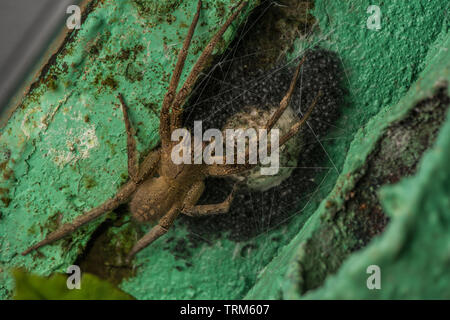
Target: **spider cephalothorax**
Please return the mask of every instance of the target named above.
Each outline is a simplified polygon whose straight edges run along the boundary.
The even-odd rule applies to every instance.
[[[239,173],[252,168],[256,165],[247,163],[241,164],[204,164],[175,164],[172,159],[172,151],[177,142],[171,140],[172,132],[182,127],[182,107],[191,91],[198,76],[205,66],[215,46],[229,26],[245,6],[247,2],[241,2],[233,13],[210,41],[200,56],[180,90],[176,92],[189,47],[200,13],[202,3],[199,0],[196,13],[178,56],[177,62],[160,113],[160,130],[161,146],[152,152],[139,164],[136,146],[127,112],[127,107],[123,97],[119,96],[122,107],[127,135],[128,169],[130,180],[121,187],[115,196],[98,206],[78,217],[71,223],[65,224],[55,231],[51,233],[42,241],[24,251],[23,255],[66,236],[85,224],[116,208],[121,204],[128,203],[134,219],[139,222],[158,221],[156,225],[143,237],[135,245],[127,257],[127,262],[138,252],[166,233],[180,213],[193,217],[214,214],[226,213],[229,209],[237,184],[224,202],[218,204],[200,205],[196,204],[205,189],[204,181],[207,176],[227,176]],[[267,122],[264,129],[270,131],[287,108],[298,78],[303,59],[299,64],[294,75],[289,89],[279,106]],[[292,126],[288,132],[281,137],[279,144],[281,146],[297,133],[310,115],[317,101],[318,95],[301,120]]]

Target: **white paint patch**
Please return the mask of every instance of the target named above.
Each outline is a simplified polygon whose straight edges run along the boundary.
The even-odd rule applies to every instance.
[[[96,135],[95,126],[91,125],[84,133],[80,138],[80,142],[79,146],[81,147],[81,158],[84,159],[89,157],[90,150],[98,146],[99,145],[97,136]]]
[[[71,128],[66,134],[65,148],[55,148],[53,147],[49,148],[47,156],[56,164],[61,167],[73,162],[83,159],[89,158],[91,150],[99,146],[99,144],[94,125],[83,126],[81,121],[79,124],[80,128]]]
[[[26,136],[27,140],[31,138],[31,136],[36,137],[46,131],[49,125],[49,122],[53,120],[53,118],[58,111],[61,106],[72,96],[72,92],[61,99],[51,112],[47,114],[43,114],[37,124],[35,126],[30,116],[30,115],[34,114],[38,114],[43,112],[41,106],[28,110],[25,114],[21,123],[21,129],[25,136]]]
[[[29,118],[31,114],[36,113],[39,108],[34,108],[36,109],[31,109],[25,113],[25,114],[21,123],[21,129],[24,135],[26,136],[27,140],[30,139],[31,135],[31,131],[33,130],[33,126],[32,122]]]
[[[84,120],[84,115],[79,111],[72,112],[73,104],[65,109],[65,117],[64,122],[67,129],[65,130],[61,127],[50,126],[43,138],[43,151],[47,150],[46,158],[51,160],[57,165],[61,167],[73,162],[83,159],[89,158],[91,150],[99,146],[99,142],[96,133],[95,125],[86,123]],[[78,103],[82,103],[86,101],[81,96]],[[51,114],[51,119],[52,119],[57,110]],[[63,102],[64,104],[67,100],[66,98]]]

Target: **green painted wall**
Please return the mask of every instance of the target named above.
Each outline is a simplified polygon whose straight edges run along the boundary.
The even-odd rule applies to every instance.
[[[99,223],[92,224],[76,233],[72,239],[61,241],[27,257],[17,254],[56,227],[61,213],[65,222],[112,196],[120,185],[127,179],[125,131],[116,96],[121,91],[131,107],[131,119],[137,128],[138,149],[146,153],[157,143],[158,110],[175,62],[176,54],[194,11],[195,3],[191,1],[170,1],[163,3],[148,1],[102,1],[92,9],[79,32],[75,34],[34,90],[28,94],[2,131],[0,139],[0,154],[3,172],[0,184],[2,195],[0,226],[0,297],[12,297],[13,282],[9,272],[10,267],[23,266],[35,273],[46,275],[56,271],[62,271],[75,260]],[[448,48],[449,21],[445,14],[449,7],[448,1],[335,1],[315,0],[314,14],[319,21],[320,31],[307,41],[297,40],[296,45],[300,48],[317,43],[338,53],[344,67],[349,94],[336,127],[345,129],[345,135],[324,145],[336,169],[321,177],[323,185],[308,203],[303,213],[295,216],[286,228],[270,231],[249,242],[258,246],[246,256],[238,254],[247,243],[234,243],[225,238],[192,249],[189,259],[177,259],[170,251],[162,249],[167,245],[162,239],[138,255],[135,272],[120,284],[121,288],[140,299],[275,298],[298,298],[296,264],[301,255],[302,244],[320,224],[320,217],[326,212],[324,200],[316,213],[307,220],[330,191],[338,199],[345,192],[338,189],[352,184],[353,177],[342,182],[345,176],[361,167],[378,139],[384,126],[377,125],[393,121],[420,99],[431,94],[433,85],[438,78],[448,79],[449,56],[443,48]],[[373,250],[387,250],[393,231],[389,229],[383,238],[345,264],[337,278],[327,282],[325,288],[313,293],[312,297],[344,297],[343,293],[356,286],[353,291],[356,298],[367,293],[359,288],[362,270]],[[229,11],[229,4],[237,1],[206,1],[187,66],[191,66],[196,57]],[[397,187],[400,194],[413,185],[418,195],[425,196],[431,168],[445,168],[445,155],[431,151],[429,164],[421,168],[416,178]],[[103,253],[120,258],[137,234],[127,225],[110,227],[111,244]],[[423,224],[421,234],[428,228],[438,233],[440,244],[448,243],[442,233],[448,230],[448,212],[442,211],[440,198],[448,184],[444,177],[441,184],[436,183],[435,202],[429,205],[442,212],[443,228],[436,228],[436,223]],[[382,12],[382,30],[374,31],[366,29],[367,6],[378,3]],[[185,228],[178,224],[168,236],[180,239],[186,236]],[[402,264],[412,259],[428,259],[425,253],[417,256],[407,250]],[[435,250],[434,255],[440,259],[435,274],[440,275],[446,258]],[[405,292],[392,289],[384,297],[407,297]],[[393,219],[390,228],[399,228],[409,218]],[[450,283],[444,279],[437,290],[426,294],[431,296],[441,293],[440,288],[448,288]],[[388,189],[384,202],[389,213],[394,215]],[[447,124],[438,143],[443,147],[449,142],[442,138]],[[407,276],[398,281],[410,287]],[[228,43],[233,37],[232,29],[225,37]],[[356,136],[346,160],[347,151],[356,132]],[[277,236],[284,238],[278,243],[270,240]],[[401,272],[401,263],[391,271]],[[412,218],[421,211],[410,212]],[[396,260],[388,260],[389,264],[394,265]],[[372,118],[370,125],[363,127]],[[336,179],[339,184],[333,189]]]

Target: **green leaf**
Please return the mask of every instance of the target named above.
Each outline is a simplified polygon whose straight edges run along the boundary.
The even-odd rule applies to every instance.
[[[81,283],[81,289],[68,289],[67,284],[67,275],[56,273],[49,277],[45,277],[31,274],[21,269],[15,269],[13,273],[16,285],[14,299],[19,300],[133,300],[135,298],[119,289],[110,283],[99,278],[91,274],[86,273],[82,274]]]

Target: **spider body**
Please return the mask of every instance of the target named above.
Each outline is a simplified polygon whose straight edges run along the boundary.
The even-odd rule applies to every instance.
[[[148,233],[135,244],[127,258],[127,263],[141,250],[166,233],[180,213],[194,217],[227,213],[237,188],[237,183],[228,197],[222,203],[216,204],[196,205],[205,188],[204,181],[207,176],[222,177],[240,173],[255,167],[257,165],[248,163],[240,164],[205,164],[175,164],[172,160],[171,155],[175,142],[171,140],[171,135],[174,130],[181,128],[182,118],[182,107],[194,86],[196,80],[207,63],[215,46],[229,26],[246,5],[246,2],[241,2],[204,49],[180,90],[176,92],[192,37],[199,18],[202,3],[199,0],[196,13],[178,56],[178,60],[171,78],[168,90],[164,98],[160,114],[160,125],[159,132],[161,140],[161,146],[157,149],[150,152],[140,164],[132,129],[128,114],[128,108],[122,95],[118,96],[122,108],[127,136],[128,170],[130,179],[118,191],[116,195],[102,204],[79,216],[73,222],[64,224],[49,234],[46,238],[26,250],[21,254],[25,255],[41,247],[67,236],[80,227],[94,220],[122,204],[129,203],[129,208],[134,219],[139,222],[157,221],[156,225],[150,229]],[[299,63],[288,91],[278,107],[267,122],[264,128],[270,132],[288,106],[304,59]],[[320,96],[320,92],[307,111],[300,120],[291,127],[289,131],[282,136],[279,142],[280,147],[296,134],[309,117]],[[248,147],[246,153],[246,160],[248,156]]]
[[[152,222],[157,220],[174,207],[182,208],[183,201],[194,186],[198,184],[203,184],[204,176],[201,166],[197,165],[172,165],[171,159],[160,159],[160,166],[157,170],[159,176],[146,179],[138,186],[131,198],[129,205],[131,213],[134,219],[139,222]]]

